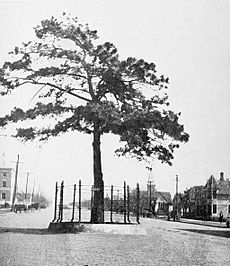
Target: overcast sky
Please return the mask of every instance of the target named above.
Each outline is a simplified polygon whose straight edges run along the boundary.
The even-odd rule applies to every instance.
[[[33,28],[43,19],[49,18],[53,15],[58,17],[64,11],[78,17],[80,22],[89,24],[90,28],[97,29],[101,42],[108,41],[113,42],[117,47],[121,58],[132,56],[156,63],[158,74],[164,74],[170,78],[169,95],[172,109],[177,112],[182,112],[180,122],[185,125],[185,129],[190,135],[189,143],[182,145],[176,153],[172,168],[158,162],[153,162],[153,175],[157,190],[175,192],[175,175],[179,175],[179,190],[182,191],[190,186],[204,184],[210,175],[217,177],[222,170],[226,176],[230,178],[230,94],[229,63],[230,57],[229,0],[151,0],[139,1],[135,0],[97,1],[78,0],[72,1],[32,1],[0,1],[0,63],[4,62],[8,57],[7,53],[15,46],[35,38]],[[15,164],[10,162],[17,160],[17,154],[20,154],[20,160],[25,163],[20,164],[19,185],[22,189],[25,185],[26,172],[30,171],[30,188],[35,178],[45,193],[53,193],[55,181],[64,180],[69,184],[74,184],[80,177],[83,183],[92,184],[92,152],[91,137],[76,133],[72,133],[45,143],[29,143],[23,144],[17,140],[6,137],[0,136],[0,166],[4,165],[1,154],[5,153],[5,165],[15,168]],[[114,184],[122,186],[124,179],[133,187],[138,181],[143,188],[146,184],[149,177],[144,163],[139,163],[134,159],[115,158],[113,151],[119,146],[118,139],[112,135],[103,136],[102,148],[104,181],[107,185]],[[0,116],[9,112],[12,107],[19,105],[28,108],[30,100],[27,94],[21,90],[17,95],[8,97],[0,97]],[[8,134],[9,132],[1,130],[0,134]]]

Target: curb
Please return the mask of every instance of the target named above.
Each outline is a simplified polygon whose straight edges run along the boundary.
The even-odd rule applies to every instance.
[[[218,223],[216,224],[206,222],[198,221],[181,220],[180,220],[181,223],[185,223],[198,225],[205,226],[214,227],[223,228],[227,228],[226,224],[225,223],[219,224]]]

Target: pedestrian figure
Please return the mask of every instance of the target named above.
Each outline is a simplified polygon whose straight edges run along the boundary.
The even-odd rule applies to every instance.
[[[223,215],[222,210],[219,215],[219,222],[222,223],[223,221]]]

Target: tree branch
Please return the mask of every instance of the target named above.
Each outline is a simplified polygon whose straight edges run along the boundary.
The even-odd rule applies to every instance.
[[[46,85],[43,85],[34,95],[29,102],[30,104],[31,102],[36,96]]]
[[[90,99],[88,99],[79,95],[76,94],[70,91],[67,91],[54,84],[48,83],[50,82],[44,83],[39,82],[36,84],[44,85],[46,84],[47,85],[57,89],[63,92],[67,93],[80,99],[86,101],[90,102]]]
[[[57,89],[65,93],[67,93],[73,96],[85,101],[90,102],[90,99],[88,99],[84,97],[74,93],[70,91],[65,90],[58,86],[49,82],[41,82],[33,80],[29,80],[26,78],[12,77],[10,78],[20,80],[25,80],[25,81],[17,85],[16,87],[21,86],[28,83],[38,85],[44,85],[43,87],[48,85],[49,86]]]

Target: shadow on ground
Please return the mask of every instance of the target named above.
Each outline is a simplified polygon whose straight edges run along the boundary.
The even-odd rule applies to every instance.
[[[55,227],[54,230],[49,226],[48,228],[20,228],[4,227],[0,227],[0,234],[7,233],[14,233],[27,234],[42,235],[61,234],[69,233],[69,234],[73,233],[74,234],[82,232],[86,231],[85,230],[84,226],[77,223],[78,226],[75,228],[76,227],[72,227],[69,229],[62,225],[65,225],[65,223],[59,223],[56,229]]]
[[[43,228],[12,228],[4,227],[0,227],[0,234],[5,233],[16,233],[27,234],[44,235],[53,234],[47,230],[49,229]]]
[[[192,232],[196,233],[209,235],[222,237],[229,238],[230,238],[230,230],[227,229],[223,230],[212,230],[196,229],[179,229],[182,231]]]

